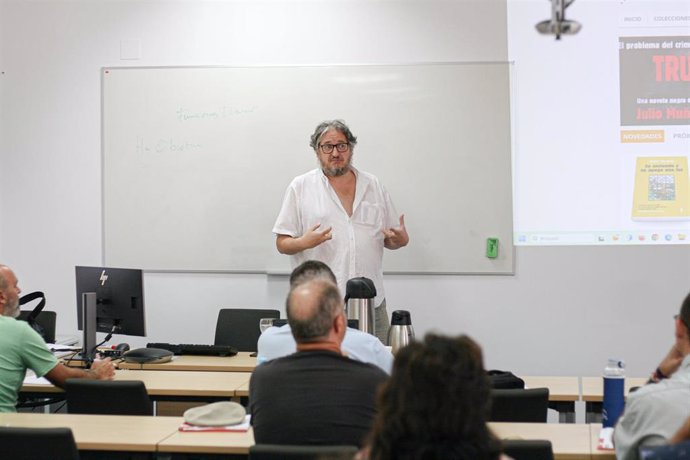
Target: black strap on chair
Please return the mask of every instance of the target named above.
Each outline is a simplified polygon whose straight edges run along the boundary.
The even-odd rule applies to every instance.
[[[40,291],[36,291],[22,296],[19,300],[19,304],[20,306],[37,299],[41,300],[26,318],[27,323],[47,341],[47,335],[44,328],[36,319],[46,305],[46,299],[44,293]]]
[[[39,298],[41,299],[37,306],[33,310],[29,315],[27,321],[33,328],[37,317],[46,305],[46,301],[44,293],[40,291],[34,291],[36,292],[29,293],[23,296],[19,300],[19,304],[20,306]]]
[[[26,318],[27,323],[45,339],[45,332],[43,328],[36,320],[36,319],[46,305],[46,301],[45,294],[40,291],[35,291],[22,296],[19,300],[19,306],[23,305],[40,298],[39,302],[36,306]],[[60,395],[55,397],[35,398],[25,398],[20,395],[16,408],[32,408],[44,406],[64,401],[64,395]]]

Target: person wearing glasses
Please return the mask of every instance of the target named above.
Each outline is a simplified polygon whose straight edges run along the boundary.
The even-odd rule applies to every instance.
[[[352,167],[352,158],[357,139],[342,120],[322,121],[311,136],[310,145],[316,155],[319,167],[293,179],[286,191],[281,209],[273,228],[276,238],[276,245],[279,252],[290,256],[293,269],[306,260],[313,259],[326,263],[335,273],[340,291],[345,293],[346,281],[356,277],[366,277],[373,281],[377,291],[375,302],[375,335],[385,344],[390,323],[385,303],[382,262],[384,248],[395,250],[408,245],[409,237],[405,227],[404,215],[398,215],[388,192],[374,175]]]
[[[675,324],[675,344],[652,375],[650,382],[628,396],[625,409],[615,428],[613,437],[617,458],[621,460],[634,460],[639,458],[638,447],[663,444],[671,440],[683,425],[690,413],[690,294],[688,294],[682,304],[679,314],[674,316]]]

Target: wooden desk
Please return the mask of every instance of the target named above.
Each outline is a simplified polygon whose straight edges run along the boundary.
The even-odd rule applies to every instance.
[[[559,377],[537,376],[525,376],[521,377],[525,382],[525,388],[537,388],[544,387],[549,388],[549,401],[578,401],[580,396],[579,377]]]
[[[38,428],[65,427],[71,427],[78,449],[82,450],[142,452],[155,452],[159,442],[175,433],[183,421],[181,417],[120,416],[69,414],[12,413],[0,413],[0,425],[5,426]]]
[[[501,439],[545,439],[551,441],[554,451],[555,460],[590,460],[591,452],[591,437],[589,425],[579,424],[509,423],[489,423],[490,428]],[[158,448],[158,452],[232,454],[246,454],[254,442],[253,433],[251,429],[247,432],[241,433],[189,433],[177,432],[160,442]]]
[[[603,402],[603,377],[582,377],[582,400],[589,402]],[[648,378],[625,377],[625,394],[627,395],[632,387],[637,387],[644,386],[648,380]]]
[[[489,427],[499,439],[551,440],[555,460],[591,460],[591,436],[589,424],[558,424],[536,423],[504,423],[490,422]]]
[[[207,371],[230,372],[252,372],[257,365],[257,361],[256,357],[251,357],[249,352],[240,352],[236,355],[231,357],[203,356],[194,356],[188,355],[176,356],[169,362],[161,364],[142,364],[119,362],[117,366],[121,369],[152,370],[163,371]]]
[[[158,448],[158,452],[176,453],[233,454],[247,454],[251,446],[255,444],[252,428],[246,432],[176,432],[159,443]]]
[[[204,371],[227,372],[252,372],[257,365],[256,357],[250,357],[250,352],[239,352],[236,356],[230,357],[196,356],[185,355],[181,356],[175,356],[171,362],[160,364],[139,364],[120,362],[118,364],[119,369],[159,371]],[[580,396],[579,381],[578,377],[554,377],[528,376],[523,378],[529,388],[548,387],[550,392],[549,400],[555,403],[561,402],[570,404],[578,400]],[[236,396],[248,396],[248,384],[241,386],[240,393]],[[572,404],[572,411],[574,414],[574,404]]]
[[[556,406],[554,409],[558,410],[561,416],[565,415],[568,420],[560,420],[563,422],[574,423],[574,403],[580,399],[579,381],[579,377],[531,377],[522,377],[525,382],[527,388],[534,388],[545,387],[549,388],[549,395],[550,405]],[[235,396],[249,396],[249,380],[237,387]]]
[[[582,399],[586,404],[586,422],[591,423],[601,423],[601,416],[603,396],[603,377],[582,377]],[[632,387],[639,387],[645,385],[649,378],[625,377],[625,394],[627,395]]]
[[[79,450],[146,452],[245,454],[254,443],[253,433],[251,429],[247,432],[235,432],[183,433],[177,430],[184,420],[180,417],[120,416],[104,415],[60,414],[21,413],[0,413],[0,425],[26,427],[68,427],[72,429]],[[567,424],[515,423],[489,423],[490,428],[501,439],[546,439],[552,443],[556,460],[577,460],[590,459],[590,455],[596,454],[597,458],[614,459],[613,452],[594,452],[600,425]]]
[[[549,389],[549,407],[555,410],[559,413],[559,421],[562,423],[575,423],[575,402],[579,400],[580,396],[580,392],[579,377],[565,377],[533,376],[523,376],[521,377],[525,382],[526,388],[538,388],[545,387]]]
[[[242,385],[248,383],[251,374],[247,372],[214,372],[192,371],[175,371],[163,372],[144,370],[139,371],[123,370],[116,370],[114,380],[139,380],[143,381],[150,396],[155,399],[176,399],[180,398],[191,399],[230,399],[236,395],[236,389]],[[35,394],[42,393],[53,393],[62,392],[63,390],[52,385],[40,384],[24,384],[21,389],[22,392]]]
[[[242,384],[236,388],[236,396],[241,397],[248,397],[249,395],[249,379],[247,382]]]

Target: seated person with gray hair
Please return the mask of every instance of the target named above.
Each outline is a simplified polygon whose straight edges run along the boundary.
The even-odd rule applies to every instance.
[[[347,327],[342,346],[342,350],[345,355],[358,361],[370,363],[380,367],[385,373],[390,374],[393,362],[393,355],[381,342],[377,337],[354,328]],[[280,327],[271,327],[262,333],[258,341],[257,361],[261,363],[291,354],[296,351],[296,345],[289,323]],[[323,262],[312,260],[307,260],[294,269],[290,277],[290,287],[292,288],[311,279],[324,279],[336,283],[335,276],[329,267]]]
[[[105,380],[112,379],[114,374],[114,367],[109,358],[95,363],[90,369],[86,370],[66,366],[59,362],[48,348],[42,337],[25,322],[16,320],[19,315],[19,296],[21,292],[16,275],[8,266],[0,264],[0,412],[16,412],[18,393],[22,385],[27,369],[33,370],[38,377],[44,377],[58,387],[63,387],[67,378],[81,378]]]
[[[343,355],[341,348],[346,329],[343,300],[336,285],[330,281],[316,278],[297,285],[288,294],[286,305],[288,319],[297,348],[296,353],[264,363],[253,371],[250,382],[249,408],[256,442],[262,444],[348,445],[361,446],[375,416],[375,396],[378,388],[387,378],[387,374],[374,365],[353,360]]]
[[[675,315],[674,334],[674,345],[653,374],[649,383],[628,396],[625,409],[614,430],[614,441],[617,458],[623,460],[636,460],[640,457],[638,451],[641,446],[650,446],[663,444],[671,440],[678,440],[682,435],[679,431],[690,413],[690,293],[683,301],[678,315]]]

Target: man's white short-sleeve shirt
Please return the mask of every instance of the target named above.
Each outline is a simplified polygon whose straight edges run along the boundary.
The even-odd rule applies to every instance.
[[[318,260],[327,264],[333,271],[337,279],[339,288],[344,296],[346,281],[356,277],[366,277],[373,281],[377,290],[376,305],[380,304],[385,297],[383,282],[382,263],[384,244],[383,230],[399,226],[397,213],[388,193],[375,176],[352,168],[356,176],[356,185],[352,216],[348,216],[337,195],[321,169],[315,169],[295,178],[287,189],[280,212],[273,229],[276,235],[300,236],[319,223],[322,230],[332,226],[332,239],[312,248],[290,256],[293,269],[306,260]]]

